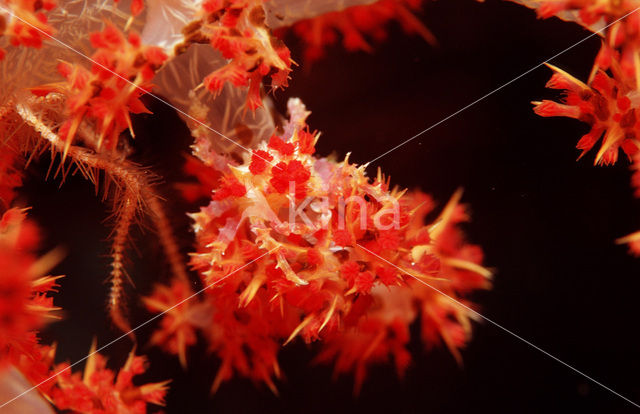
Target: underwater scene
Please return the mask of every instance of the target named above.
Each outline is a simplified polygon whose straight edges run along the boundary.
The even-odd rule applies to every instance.
[[[637,329],[640,259],[640,0],[0,0],[0,413],[449,413],[634,412],[640,408],[640,334]]]

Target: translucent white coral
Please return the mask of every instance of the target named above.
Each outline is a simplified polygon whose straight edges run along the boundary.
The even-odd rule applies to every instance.
[[[243,147],[250,148],[259,142],[269,138],[275,127],[269,108],[270,102],[266,101],[266,106],[258,109],[254,112],[244,110],[247,92],[244,88],[237,88],[228,84],[224,86],[220,96],[215,97],[204,88],[196,89],[204,77],[226,63],[220,54],[208,45],[194,44],[183,54],[175,58],[158,72],[154,81],[157,93],[164,96],[174,105],[189,116],[181,115],[195,136],[209,140],[214,151],[224,154],[244,152]]]
[[[164,48],[166,53],[170,54],[176,44],[180,43],[183,39],[182,29],[188,24],[195,19],[198,12],[201,8],[202,4],[202,0],[146,0],[147,10],[145,26],[141,35],[143,43],[158,46]]]

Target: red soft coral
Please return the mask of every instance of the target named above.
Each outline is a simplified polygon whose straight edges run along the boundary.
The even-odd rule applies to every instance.
[[[55,290],[57,277],[43,275],[58,261],[58,254],[54,253],[38,258],[35,253],[39,243],[39,233],[37,227],[26,219],[26,211],[13,208],[5,212],[0,221],[0,268],[2,272],[0,279],[0,346],[0,363],[15,362],[23,355],[32,355],[36,350],[37,342],[36,331],[43,326],[46,321],[56,316],[52,313],[60,308],[53,307],[53,299],[47,294]]]
[[[43,41],[54,33],[53,28],[48,24],[45,12],[52,10],[56,5],[55,0],[6,0],[1,3],[3,8],[10,10],[10,14],[0,9],[0,37],[7,36],[12,46],[22,46],[38,48],[42,46]],[[4,56],[4,50],[0,48],[0,61]]]
[[[90,71],[79,65],[73,65],[63,62],[58,65],[58,71],[66,78],[66,82],[41,86],[31,91],[38,95],[46,95],[52,92],[62,93],[66,98],[68,118],[60,129],[61,138],[66,141],[66,151],[70,147],[83,120],[96,123],[97,137],[83,136],[85,143],[98,151],[103,150],[103,144],[106,149],[113,150],[117,147],[120,133],[128,128],[133,136],[130,113],[135,114],[149,112],[140,99],[152,86],[150,82],[155,72],[167,58],[160,48],[142,45],[138,34],[130,33],[127,37],[111,24],[107,24],[103,32],[95,32],[90,35],[92,46],[97,49],[91,58],[94,62]]]
[[[635,76],[640,55],[640,15],[636,12],[640,4],[637,0],[631,0],[616,2],[605,0],[541,0],[534,3],[541,18],[547,18],[560,15],[567,12],[571,12],[576,16],[576,20],[583,25],[594,30],[595,25],[601,22],[605,25],[603,34],[604,38],[600,52],[593,67],[592,74],[600,69],[606,70],[611,68],[615,55],[619,55],[620,68],[626,77],[631,77]]]
[[[580,157],[593,148],[603,135],[602,144],[595,158],[595,164],[613,164],[617,161],[620,148],[630,157],[636,153],[639,147],[637,135],[640,130],[639,120],[636,114],[636,109],[638,102],[634,79],[625,78],[619,70],[614,70],[615,77],[609,77],[604,71],[597,71],[590,84],[585,84],[561,69],[549,65],[555,72],[547,84],[549,88],[563,90],[566,95],[562,103],[546,100],[539,102],[534,102],[534,109],[537,114],[545,117],[554,116],[562,116],[578,119],[588,124],[591,129],[577,144],[577,148],[583,151]]]
[[[290,100],[289,107],[292,117],[279,136],[261,144],[241,165],[228,165],[221,173],[223,177],[208,206],[193,215],[197,246],[191,263],[201,276],[214,317],[210,325],[201,327],[209,346],[224,360],[213,388],[236,373],[266,382],[272,389],[279,372],[276,358],[280,343],[290,341],[299,335],[306,341],[325,340],[328,348],[320,359],[337,358],[337,372],[356,369],[357,385],[362,381],[367,366],[393,355],[400,373],[406,368],[409,358],[405,348],[409,327],[420,313],[426,318],[434,311],[448,319],[433,317],[424,323],[423,334],[428,343],[445,342],[455,355],[469,337],[469,314],[463,306],[453,309],[419,281],[431,283],[448,296],[460,300],[468,292],[489,287],[489,272],[480,265],[482,257],[477,248],[466,244],[456,225],[467,218],[459,204],[459,192],[433,223],[425,226],[424,218],[434,205],[424,194],[389,189],[389,182],[380,174],[373,182],[365,176],[364,167],[312,156],[316,135],[310,137],[305,122],[308,113],[298,100]]]
[[[149,311],[164,314],[159,328],[151,338],[150,343],[162,347],[171,353],[179,356],[181,364],[185,367],[187,363],[186,354],[187,347],[196,343],[196,329],[210,323],[211,316],[209,305],[199,302],[193,298],[193,294],[187,282],[176,280],[169,286],[157,285],[152,295],[143,299],[144,303]]]
[[[237,0],[223,1],[214,0],[203,2],[203,19],[187,29],[187,39],[203,37],[209,40],[212,47],[220,51],[226,59],[230,60],[228,64],[208,75],[203,81],[203,85],[214,94],[218,94],[227,81],[237,87],[248,86],[247,107],[252,110],[262,106],[262,99],[260,95],[260,86],[263,78],[270,76],[272,89],[287,87],[292,62],[288,48],[272,35],[265,23],[264,0]]]
[[[123,366],[117,373],[107,367],[107,361],[105,357],[96,352],[94,343],[87,358],[84,373],[72,373],[69,365],[65,363],[59,364],[52,368],[49,376],[45,377],[40,389],[55,406],[59,410],[95,414],[146,414],[148,404],[163,405],[167,387],[168,381],[141,385],[134,384],[133,378],[146,372],[146,358],[131,353]],[[42,353],[48,362],[52,360],[52,356]]]
[[[387,35],[386,27],[390,21],[396,21],[400,23],[406,32],[419,34],[427,41],[432,44],[436,43],[435,36],[415,17],[412,11],[420,10],[423,0],[380,0],[372,4],[353,6],[341,11],[332,12],[309,19],[298,22],[293,26],[293,32],[302,39],[305,47],[304,56],[306,61],[310,63],[323,57],[327,46],[335,44],[340,38],[345,49],[352,51],[361,50],[371,52],[370,40],[379,41],[386,39]]]

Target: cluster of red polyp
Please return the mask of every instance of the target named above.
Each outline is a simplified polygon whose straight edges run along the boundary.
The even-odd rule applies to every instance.
[[[604,33],[604,41],[594,67],[594,72],[599,68],[606,70],[611,66],[613,58],[618,62],[625,76],[635,76],[638,64],[640,41],[640,16],[637,12],[640,2],[636,0],[613,1],[605,0],[540,0],[537,12],[541,18],[548,18],[568,11],[577,13],[577,18],[580,23],[588,27],[602,22],[607,26]]]
[[[316,17],[298,22],[293,27],[293,32],[303,40],[305,48],[304,55],[306,61],[310,63],[323,57],[325,52],[325,47],[335,44],[341,39],[344,47],[350,51],[363,51],[372,52],[370,41],[384,41],[387,36],[386,26],[391,21],[398,21],[406,32],[419,34],[431,44],[435,44],[435,37],[412,13],[420,10],[423,0],[380,0],[372,4],[355,6],[340,11],[327,13]]]
[[[56,4],[56,0],[5,0],[0,3],[0,37],[4,36],[8,36],[11,44],[15,46],[41,47],[43,39],[53,34],[53,29],[47,23],[47,18],[44,12],[49,11],[54,8]],[[4,57],[5,51],[0,47],[0,60]]]
[[[131,353],[122,368],[117,372],[106,367],[106,358],[96,352],[93,344],[86,362],[84,373],[72,373],[68,364],[64,363],[52,367],[49,371],[43,370],[53,359],[55,349],[50,347],[42,347],[43,358],[39,364],[29,366],[32,370],[27,372],[27,377],[39,385],[39,389],[59,410],[95,414],[116,414],[123,413],[142,414],[146,413],[148,404],[162,405],[165,397],[168,382],[152,383],[141,385],[134,384],[134,377],[144,373],[146,369],[146,358]]]
[[[640,120],[638,111],[640,105],[640,14],[636,11],[640,7],[640,3],[636,0],[613,2],[606,0],[575,0],[567,1],[543,0],[538,7],[538,15],[544,19],[567,11],[576,13],[578,21],[586,27],[602,23],[606,24],[602,46],[596,58],[588,81],[584,83],[560,69],[549,65],[554,72],[552,77],[547,84],[548,88],[563,90],[565,96],[560,103],[547,100],[533,103],[535,112],[542,116],[562,116],[578,119],[590,125],[591,130],[578,141],[577,148],[583,151],[580,157],[595,146],[602,137],[602,143],[595,157],[595,164],[614,165],[621,149],[634,164],[633,169],[638,171]],[[640,256],[640,231],[617,241],[621,243],[629,243],[631,252]],[[640,175],[636,174],[633,180],[635,187],[640,181]]]
[[[93,32],[90,37],[92,46],[97,49],[91,58],[94,62],[90,71],[79,65],[73,65],[63,62],[58,65],[58,71],[66,78],[65,82],[47,85],[32,89],[33,94],[44,96],[52,92],[61,93],[66,97],[68,116],[59,133],[62,139],[66,139],[67,149],[71,144],[82,121],[86,120],[95,123],[98,137],[83,137],[85,144],[96,150],[101,150],[103,145],[108,149],[115,149],[121,132],[128,128],[133,136],[130,113],[138,113],[149,112],[139,99],[151,86],[151,79],[167,57],[160,48],[142,45],[139,35],[133,32],[126,36],[109,23],[102,32]]]
[[[197,247],[191,261],[207,288],[204,302],[181,302],[189,294],[186,286],[160,287],[151,298],[153,310],[172,309],[159,329],[157,343],[164,343],[169,351],[179,354],[193,336],[191,330],[195,326],[202,329],[210,347],[223,361],[213,388],[236,373],[264,382],[274,389],[273,378],[279,375],[277,355],[281,345],[300,335],[306,342],[319,340],[326,345],[321,360],[337,359],[336,371],[356,370],[358,386],[369,364],[394,358],[401,374],[411,358],[406,350],[409,325],[421,314],[423,337],[429,346],[443,340],[454,353],[469,339],[471,311],[463,305],[465,294],[473,290],[489,288],[490,273],[481,266],[482,253],[479,248],[465,243],[457,227],[466,217],[456,195],[435,221],[425,226],[425,215],[432,211],[433,203],[423,194],[389,189],[388,181],[381,174],[372,182],[365,174],[365,167],[313,156],[318,135],[309,131],[304,122],[308,114],[299,100],[291,100],[289,106],[291,116],[282,133],[261,144],[242,165],[229,165],[223,173],[209,205],[192,215]],[[202,310],[207,303],[210,316]],[[434,288],[450,297],[441,296]]]
[[[585,84],[558,68],[552,67],[555,72],[547,87],[566,90],[566,97],[562,105],[549,101],[535,102],[535,112],[543,116],[567,116],[579,119],[591,126],[591,131],[580,140],[577,147],[585,152],[591,149],[604,134],[601,148],[596,156],[595,163],[606,164],[614,164],[617,160],[620,148],[631,158],[639,148],[637,133],[640,127],[636,111],[640,103],[638,96],[640,65],[640,15],[636,11],[640,5],[638,1],[613,2],[601,0],[558,1],[543,0],[538,7],[538,15],[544,19],[567,11],[576,12],[578,21],[586,27],[600,23],[606,24],[601,50],[595,60],[588,82]]]
[[[292,62],[288,48],[272,34],[265,24],[264,0],[206,0],[203,4],[203,18],[184,29],[187,41],[205,37],[213,47],[221,52],[225,58],[231,60],[228,64],[214,71],[203,80],[203,85],[214,94],[218,94],[227,81],[237,87],[249,87],[247,107],[252,110],[262,106],[260,89],[263,78],[270,75],[272,89],[287,87]]]
[[[536,113],[543,116],[566,116],[576,118],[591,125],[591,131],[579,141],[578,148],[583,150],[583,154],[594,146],[604,134],[602,145],[596,156],[595,162],[601,164],[612,164],[617,161],[620,148],[630,157],[636,153],[639,147],[637,137],[639,125],[636,110],[640,103],[638,96],[638,74],[640,70],[640,45],[639,41],[640,15],[633,11],[640,6],[640,2],[634,1],[613,2],[601,0],[558,1],[543,0],[538,7],[538,16],[545,18],[567,11],[577,12],[579,22],[586,26],[590,26],[600,22],[607,24],[601,49],[595,60],[589,80],[586,84],[557,68],[551,67],[555,72],[547,87],[566,91],[566,97],[561,105],[550,101],[534,102]]]
[[[635,78],[626,78],[617,70],[618,66],[614,63],[612,70],[614,77],[609,77],[603,70],[598,70],[589,84],[584,83],[558,68],[549,65],[555,73],[547,84],[548,88],[561,89],[566,93],[562,103],[546,100],[539,102],[534,102],[536,114],[543,116],[563,116],[578,119],[590,125],[591,130],[578,141],[577,148],[583,150],[581,157],[588,151],[603,137],[601,146],[595,157],[595,163],[608,165],[616,163],[620,148],[631,158],[639,149],[637,135],[640,130],[640,120],[635,113],[639,103],[637,90],[635,86]]]
[[[39,243],[39,232],[35,224],[26,219],[26,211],[14,208],[5,212],[0,220],[0,267],[2,274],[0,283],[0,371],[7,369],[8,365],[14,366],[60,410],[100,414],[129,412],[142,414],[146,412],[147,403],[162,404],[166,388],[166,383],[147,384],[140,386],[133,384],[132,379],[145,371],[144,358],[131,355],[124,366],[117,375],[105,366],[105,358],[91,350],[83,375],[78,373],[72,374],[69,365],[65,363],[54,365],[55,347],[39,345],[38,330],[43,327],[47,320],[55,317],[54,312],[60,309],[53,305],[53,298],[48,294],[57,288],[56,280],[62,277],[43,276],[59,259],[55,252],[38,258],[35,253]]]
[[[57,277],[45,276],[45,274],[55,262],[55,258],[49,255],[39,259],[35,254],[39,241],[39,232],[34,224],[26,220],[26,211],[14,208],[6,211],[0,219],[0,268],[2,272],[0,279],[0,336],[0,361],[3,365],[8,362],[15,363],[22,357],[31,358],[37,351],[38,342],[36,333],[57,308],[53,306],[53,299],[47,294],[55,290]]]

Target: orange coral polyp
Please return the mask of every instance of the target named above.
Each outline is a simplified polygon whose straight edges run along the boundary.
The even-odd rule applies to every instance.
[[[47,85],[32,89],[33,94],[44,96],[52,92],[59,93],[66,97],[69,118],[61,127],[61,138],[67,141],[67,150],[74,140],[81,123],[86,120],[96,123],[98,136],[95,141],[88,137],[83,137],[84,143],[98,151],[102,150],[103,144],[106,149],[113,150],[118,146],[120,132],[128,128],[135,137],[131,125],[130,113],[150,113],[139,98],[151,89],[150,81],[156,71],[167,58],[160,48],[141,45],[139,36],[133,32],[126,36],[112,25],[108,23],[103,31],[91,33],[91,43],[97,49],[92,58],[94,62],[90,71],[81,66],[73,65],[63,62],[58,65],[58,71],[66,78],[66,82]]]
[[[201,84],[214,94],[218,94],[227,81],[236,86],[249,86],[246,107],[253,111],[262,106],[260,91],[263,78],[270,75],[272,89],[287,87],[292,62],[288,48],[272,35],[265,23],[264,0],[233,0],[224,1],[205,1],[202,6],[202,19],[199,25],[200,34],[209,40],[212,47],[220,51],[230,62],[206,76]]]
[[[141,385],[134,384],[133,379],[146,371],[146,359],[131,352],[123,366],[117,373],[106,367],[106,358],[96,352],[95,341],[89,353],[83,375],[77,372],[73,374],[68,363],[57,364],[51,368],[51,373],[56,375],[51,377],[46,383],[40,386],[40,390],[51,400],[58,409],[93,414],[118,414],[122,413],[143,414],[147,413],[147,404],[164,405],[164,399],[167,389],[168,381]],[[38,361],[42,366],[51,362],[53,358],[47,352],[43,352],[43,361]]]
[[[363,167],[312,156],[317,136],[308,132],[304,121],[308,113],[298,99],[289,102],[290,113],[297,115],[284,126],[285,133],[259,145],[243,164],[227,167],[209,205],[193,215],[197,246],[190,263],[201,275],[214,316],[210,326],[202,328],[210,346],[223,360],[213,388],[236,373],[266,382],[273,390],[278,373],[276,356],[280,345],[300,336],[306,341],[325,340],[329,349],[338,344],[338,348],[323,354],[323,359],[337,357],[337,372],[356,369],[357,384],[362,381],[366,365],[385,360],[387,354],[395,354],[399,372],[403,372],[409,360],[404,341],[398,341],[391,332],[406,331],[418,313],[444,306],[444,302],[435,301],[433,291],[419,285],[416,279],[434,284],[453,299],[476,289],[488,288],[490,272],[481,267],[482,256],[478,249],[465,243],[455,225],[467,218],[458,202],[458,193],[446,207],[434,225],[424,226],[424,217],[432,208],[432,203],[422,194],[389,189],[388,180],[379,173],[374,182],[367,178]],[[453,321],[446,324],[438,319],[426,323],[428,328],[439,334],[455,354],[469,337],[469,312],[460,306],[453,311],[447,304],[446,311],[454,314]],[[392,306],[408,307],[395,319],[375,311],[386,302],[389,289],[398,290],[406,301]],[[359,337],[348,332],[367,332],[369,321],[378,319],[374,324],[387,327],[389,333],[369,341],[363,355]],[[358,357],[361,361],[357,364],[346,361]]]
[[[26,218],[26,210],[14,209],[6,210],[0,221],[0,268],[2,272],[0,279],[0,343],[0,366],[9,362],[16,363],[24,354],[32,359],[37,352],[38,341],[35,332],[55,316],[54,312],[61,309],[53,305],[53,299],[48,294],[55,291],[57,287],[56,280],[61,277],[44,276],[46,271],[58,262],[59,255],[55,253],[39,258],[35,255],[39,242],[39,232],[36,226]]]
[[[42,0],[5,0],[2,5],[3,8],[8,8],[13,15],[6,14],[0,9],[0,26],[4,31],[0,30],[0,37],[7,34],[11,45],[16,47],[21,46],[39,48],[42,46],[43,40],[54,34],[53,28],[48,24],[47,17],[44,12],[52,10],[56,6],[56,2],[52,0],[40,1]],[[0,48],[0,60],[4,57],[5,51]]]
[[[539,115],[547,117],[554,116],[562,116],[578,119],[588,124],[591,128],[590,132],[583,136],[577,144],[577,148],[582,150],[580,158],[594,147],[603,135],[602,144],[595,158],[595,163],[608,165],[617,162],[619,150],[623,151],[630,159],[640,148],[638,137],[640,126],[632,100],[637,101],[637,93],[634,82],[623,77],[621,73],[616,71],[618,76],[610,77],[603,71],[596,72],[592,80],[588,85],[580,81],[558,68],[548,65],[555,72],[547,84],[548,88],[564,90],[566,95],[562,103],[546,100],[539,102],[533,102],[535,112]]]

